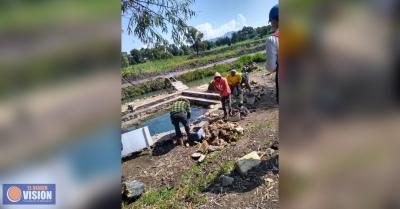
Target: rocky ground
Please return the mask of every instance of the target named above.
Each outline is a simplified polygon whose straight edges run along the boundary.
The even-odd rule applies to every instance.
[[[126,208],[278,208],[279,200],[278,190],[279,184],[279,172],[275,163],[279,155],[278,120],[279,111],[274,98],[274,75],[265,75],[266,71],[258,71],[251,74],[251,80],[261,89],[265,89],[265,94],[261,96],[252,112],[246,117],[234,125],[242,127],[244,131],[237,141],[230,142],[219,151],[208,153],[206,160],[199,165],[191,156],[198,150],[198,146],[183,147],[171,142],[156,145],[152,150],[148,150],[124,160],[122,164],[122,172],[123,180],[137,180],[145,183],[146,191],[137,201],[122,204]],[[235,167],[235,163],[238,159],[255,150],[261,159],[261,163],[245,174],[240,174]],[[152,199],[154,193],[160,196]],[[228,177],[221,178],[221,174]]]

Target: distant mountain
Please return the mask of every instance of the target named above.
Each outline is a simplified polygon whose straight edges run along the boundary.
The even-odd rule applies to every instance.
[[[228,32],[223,35],[222,36],[211,39],[208,39],[208,41],[213,41],[214,42],[219,38],[223,38],[227,37],[231,38],[233,33],[237,31],[231,31],[229,32]]]

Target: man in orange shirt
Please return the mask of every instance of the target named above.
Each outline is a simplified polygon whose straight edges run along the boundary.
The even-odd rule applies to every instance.
[[[227,119],[228,113],[228,112],[231,113],[231,100],[230,96],[231,94],[231,90],[228,84],[228,83],[227,79],[222,77],[220,73],[216,72],[214,75],[214,79],[213,83],[214,91],[218,92],[220,94],[222,107],[224,112],[224,119]],[[226,106],[228,106],[228,111],[226,107]]]

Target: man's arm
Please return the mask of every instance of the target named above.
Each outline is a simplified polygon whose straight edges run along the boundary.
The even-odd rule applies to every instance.
[[[223,88],[225,88],[221,91],[223,92],[231,90],[229,86],[229,84],[227,80],[224,80]]]
[[[271,36],[267,39],[266,48],[266,57],[267,55],[266,69],[271,72],[275,72],[277,68],[278,50],[278,41],[276,37],[272,36]]]
[[[216,84],[214,80],[212,86],[213,84],[213,88],[214,92],[220,93],[222,91],[216,87]]]

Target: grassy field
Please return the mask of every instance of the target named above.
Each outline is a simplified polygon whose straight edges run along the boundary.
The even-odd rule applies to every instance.
[[[221,64],[213,66],[208,68],[200,69],[193,71],[187,72],[176,77],[179,80],[185,83],[194,82],[192,81],[200,80],[212,76],[216,71],[224,75],[231,69],[239,69],[245,65],[254,62],[264,62],[266,59],[265,54],[261,53],[257,53],[250,55],[244,55],[242,56],[232,64]],[[122,89],[122,103],[130,102],[135,99],[142,98],[146,94],[164,89],[166,89],[166,83],[165,79],[161,78],[160,79],[152,80],[136,85],[127,87]]]
[[[183,68],[189,67],[197,65],[205,64],[214,60],[226,58],[235,56],[235,55],[239,56],[240,52],[245,49],[245,50],[249,50],[254,49],[263,45],[263,41],[257,40],[245,40],[247,41],[240,42],[230,47],[225,45],[225,48],[229,48],[236,47],[231,50],[227,50],[221,53],[213,54],[205,56],[192,59],[188,59],[188,56],[178,56],[167,59],[162,60],[158,60],[130,66],[122,70],[122,75],[125,76],[129,75],[146,73],[161,72],[166,72],[180,67]],[[250,43],[257,43],[249,48],[243,47]],[[220,48],[220,50],[224,48]]]
[[[200,55],[204,53],[211,52],[219,51],[222,50],[227,49],[231,49],[243,47],[246,47],[246,45],[256,44],[261,43],[265,43],[266,41],[266,37],[258,37],[258,38],[241,41],[231,45],[232,46],[228,46],[226,45],[213,48],[207,51],[201,52]]]

